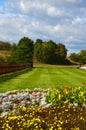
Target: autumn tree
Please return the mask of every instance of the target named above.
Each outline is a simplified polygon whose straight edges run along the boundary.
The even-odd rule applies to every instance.
[[[64,44],[60,43],[56,45],[55,53],[57,58],[56,57],[57,63],[65,63],[66,58],[67,54],[67,50]]]
[[[37,39],[34,45],[34,55],[38,61],[41,61],[42,57],[42,45],[43,41],[41,39]]]
[[[52,64],[55,63],[55,57],[56,59],[55,54],[55,50],[56,44],[51,40],[47,42],[43,42],[42,49],[42,60],[44,63],[48,63]]]
[[[38,39],[37,39],[35,44],[34,47],[34,54],[37,60],[42,62],[45,63],[56,64],[60,63],[64,63],[67,55],[67,50],[65,46],[66,45],[60,44],[62,43],[57,44],[53,41],[52,40],[46,41],[43,42],[42,40]]]
[[[6,42],[0,41],[0,50],[10,50],[11,48],[11,44],[8,42]]]

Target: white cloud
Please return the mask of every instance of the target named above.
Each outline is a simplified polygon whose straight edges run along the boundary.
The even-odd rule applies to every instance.
[[[75,40],[73,36],[67,36],[69,37],[65,40],[68,42],[74,41]]]
[[[84,24],[86,22],[86,18],[82,18],[76,17],[78,18],[74,18],[74,20],[72,22],[73,25],[78,24]]]
[[[56,16],[60,16],[63,15],[62,11],[58,10],[54,7],[49,7],[48,9],[47,7],[47,12],[49,16],[54,16],[52,17]]]
[[[20,7],[25,11],[26,11],[26,7],[23,0],[22,2],[21,0],[20,5]]]
[[[46,8],[46,4],[44,4],[46,3],[42,4],[38,1],[33,0],[35,1],[33,2],[29,0],[28,2],[28,0],[24,1],[26,0],[21,0],[19,5],[22,11],[25,11],[23,12],[27,14],[34,11],[35,10],[45,10]]]
[[[78,24],[82,22],[82,19],[80,18],[75,18],[72,22],[72,24]]]
[[[57,32],[61,32],[63,29],[63,27],[59,24],[55,26],[54,27],[54,31]]]
[[[78,45],[78,44],[84,46],[82,47],[86,48],[86,43],[85,45],[86,37],[86,26],[85,28],[86,22],[86,6],[85,8],[86,2],[83,0],[73,0],[41,0],[4,0],[6,1],[5,5],[1,6],[0,7],[0,40],[5,40],[15,42],[19,40],[24,36],[27,36],[35,40],[38,38],[40,38],[43,40],[53,40],[58,43],[59,42],[65,43],[67,45],[68,49],[72,51],[72,49],[80,49]]]
[[[65,41],[68,42],[81,42],[83,40],[79,39],[79,37],[75,36],[74,36],[68,36]]]

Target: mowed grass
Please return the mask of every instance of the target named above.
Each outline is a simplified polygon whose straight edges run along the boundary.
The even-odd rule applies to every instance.
[[[24,73],[20,75],[15,76],[17,77],[12,77],[12,78],[2,82],[0,82],[0,93],[5,92],[11,90],[20,89],[24,89],[28,88],[32,89],[40,87],[43,88],[55,88],[60,87],[62,88],[67,86],[70,87],[77,87],[81,85],[83,83],[81,82],[86,82],[86,71],[71,67],[57,67],[53,66],[55,67],[38,67],[34,68],[31,70],[28,69],[27,72]]]

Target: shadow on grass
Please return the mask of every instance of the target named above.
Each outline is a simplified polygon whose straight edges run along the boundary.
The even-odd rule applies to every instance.
[[[0,83],[7,80],[11,79],[20,75],[28,72],[28,71],[32,71],[32,68],[29,68],[19,71],[14,72],[6,74],[0,75]]]

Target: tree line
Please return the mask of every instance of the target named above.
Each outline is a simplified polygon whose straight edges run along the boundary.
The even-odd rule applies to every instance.
[[[7,63],[32,63],[33,62],[33,57],[35,57],[35,59],[43,63],[48,63],[48,64],[70,64],[70,61],[67,59],[67,49],[65,45],[61,43],[59,43],[58,44],[51,40],[48,41],[44,41],[40,39],[37,39],[35,42],[31,39],[27,37],[24,37],[20,39],[17,45],[16,43],[10,44],[9,42],[0,42],[0,50],[10,50],[11,51],[11,56],[10,57],[8,57],[6,61]],[[80,53],[80,57],[82,55],[82,57],[79,58],[79,60],[80,60],[80,58],[84,60],[80,61],[80,62],[83,62],[86,61],[86,57],[84,57],[84,55],[86,56],[86,50],[82,50],[82,52]],[[76,54],[72,54],[70,56],[71,59],[73,59],[73,60],[77,60],[77,57]],[[0,62],[4,62],[4,61],[2,57],[0,58]],[[84,53],[84,55],[82,53]],[[83,56],[84,58],[82,58]],[[84,51],[85,51],[85,52]],[[76,58],[75,57],[76,57]]]
[[[67,55],[67,50],[64,44],[60,43],[56,44],[55,42],[51,40],[47,41],[42,41],[41,39],[37,39],[34,45],[34,55],[38,61],[40,61],[44,63],[55,64],[65,64],[67,61],[66,57]]]

